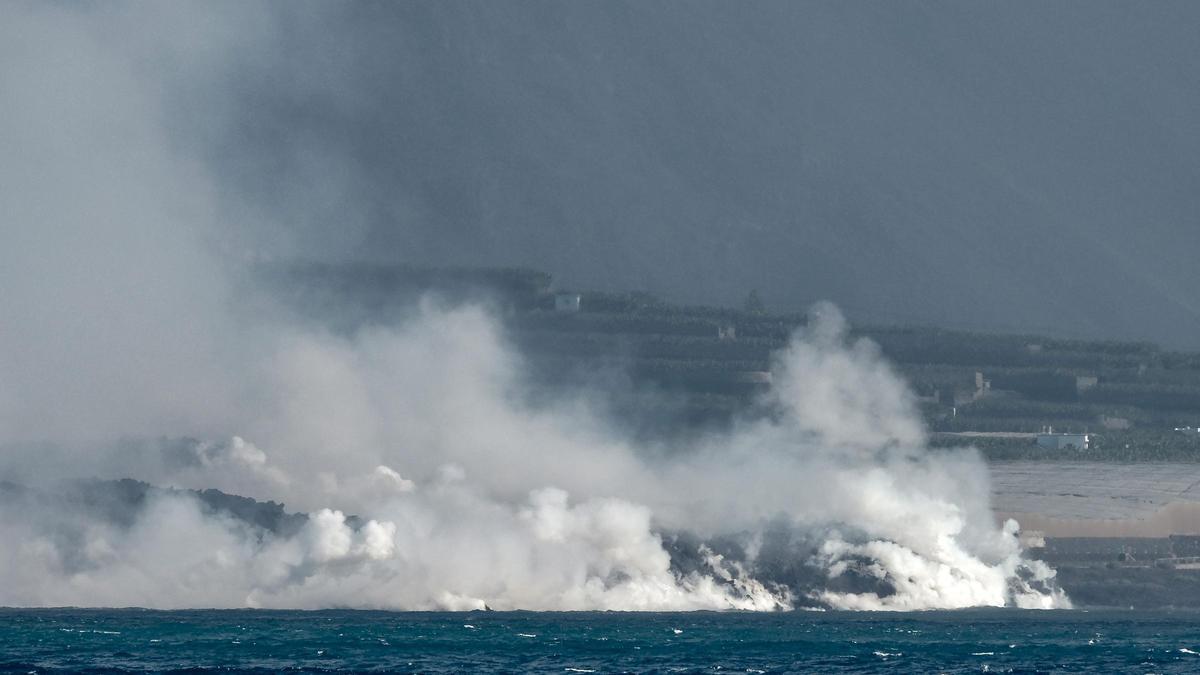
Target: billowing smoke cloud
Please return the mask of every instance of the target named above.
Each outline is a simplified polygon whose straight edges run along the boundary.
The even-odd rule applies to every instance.
[[[7,111],[0,121],[0,448],[0,481],[0,514],[0,605],[445,608],[614,609],[776,608],[802,606],[906,609],[984,605],[1063,606],[1046,567],[1023,560],[1011,523],[998,528],[989,509],[986,468],[972,451],[930,451],[907,389],[869,342],[849,342],[836,309],[818,306],[811,323],[776,360],[767,419],[748,420],[680,447],[643,448],[579,395],[531,404],[521,356],[506,343],[503,328],[483,307],[426,304],[398,323],[335,335],[234,297],[242,244],[274,230],[213,190],[210,176],[174,134],[179,102],[165,106],[160,90],[220,70],[225,47],[248,48],[247,34],[270,39],[270,24],[243,12],[226,22],[183,5],[134,16],[128,7],[18,5],[0,25],[0,73]],[[265,523],[214,507],[192,492],[79,493],[78,478],[138,478],[165,487],[212,489],[283,502],[303,515]]]
[[[311,515],[295,532],[268,532],[226,516],[207,514],[187,495],[150,498],[125,524],[93,519],[67,526],[32,508],[5,518],[7,540],[22,543],[8,550],[0,571],[7,580],[3,604],[437,608],[618,609],[777,608],[804,605],[875,609],[913,609],[985,605],[1062,606],[1048,569],[1022,559],[1012,523],[998,529],[988,509],[986,469],[971,452],[929,452],[907,391],[869,342],[847,344],[840,316],[827,305],[776,362],[773,419],[746,422],[693,446],[651,454],[631,444],[579,401],[536,407],[523,403],[520,358],[505,347],[500,329],[482,309],[428,307],[404,325],[342,337],[289,331],[264,369],[271,394],[246,415],[247,438],[152,444],[163,457],[157,466],[139,459],[122,468],[135,477],[196,488],[217,487],[303,506]],[[791,571],[774,569],[763,553],[790,558]]]

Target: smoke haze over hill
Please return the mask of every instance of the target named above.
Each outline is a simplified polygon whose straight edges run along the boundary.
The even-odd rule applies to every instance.
[[[37,46],[9,39],[8,62],[45,68],[12,70],[6,87],[15,113],[28,112],[20,88],[39,76],[63,103],[125,123],[152,115],[161,151],[188,157],[192,191],[214,191],[225,251],[245,255],[369,260],[429,265],[522,265],[548,270],[566,287],[644,289],[683,302],[739,303],[753,287],[775,308],[799,310],[822,298],[838,302],[854,319],[1151,340],[1173,346],[1200,347],[1195,252],[1199,247],[1200,88],[1195,80],[1200,12],[1193,3],[909,3],[504,3],[460,2],[331,5],[296,3],[186,5],[136,12],[110,7],[11,7],[46,31]],[[98,141],[63,131],[86,128],[50,115],[24,140],[78,150]],[[70,184],[40,181],[37,190],[62,191]],[[90,39],[97,53],[78,51]]]
[[[834,299],[855,318],[1153,341],[1196,348],[1200,327],[1195,251],[1200,250],[1200,124],[1196,4],[918,2],[558,3],[450,2],[343,6],[271,5],[235,67],[218,73],[181,114],[184,130],[204,129],[204,154],[220,176],[220,189],[285,222],[297,250],[354,258],[455,265],[526,265],[550,271],[567,287],[643,289],[686,302],[738,303],[755,287],[772,307],[800,310],[819,299]]]
[[[1024,559],[1012,525],[992,521],[985,468],[972,450],[931,451],[911,394],[870,342],[852,340],[830,304],[774,358],[767,415],[670,451],[640,445],[590,405],[586,391],[530,404],[522,360],[487,307],[426,301],[386,324],[340,333],[296,320],[247,283],[245,263],[265,258],[543,266],[569,286],[641,288],[692,301],[734,302],[755,286],[771,304],[801,308],[828,297],[867,317],[1026,327],[1187,343],[1199,334],[1189,250],[1195,250],[1194,88],[1184,87],[1195,48],[1184,6],[1158,5],[1132,22],[1114,5],[1077,16],[1065,5],[1024,9],[1011,5],[448,3],[421,4],[11,5],[0,23],[0,289],[0,478],[52,491],[61,479],[122,476],[190,488],[214,487],[310,512],[296,533],[262,533],[170,492],[119,523],[53,501],[3,503],[0,604],[446,608],[769,608],[804,604],[861,609],[1066,604],[1047,567]]]

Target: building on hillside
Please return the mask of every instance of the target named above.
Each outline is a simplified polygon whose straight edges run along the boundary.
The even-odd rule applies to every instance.
[[[1076,391],[1081,394],[1096,387],[1098,383],[1098,377],[1094,376],[1076,376],[1075,383]]]
[[[1071,448],[1083,450],[1089,449],[1090,445],[1090,438],[1089,434],[1071,433],[1058,433],[1049,432],[1038,434],[1036,438],[1036,444],[1040,447],[1046,449],[1067,449]]]
[[[1099,416],[1098,421],[1103,428],[1109,430],[1127,430],[1131,428],[1131,423],[1128,418],[1104,415]]]
[[[736,340],[736,326],[731,323],[726,323],[717,325],[717,337],[719,341],[726,342],[731,342]]]
[[[992,384],[990,379],[985,378],[983,372],[975,371],[972,385],[964,387],[959,387],[950,392],[947,403],[954,407],[962,407],[974,402],[991,394],[991,388]]]
[[[556,311],[561,312],[578,312],[581,308],[581,302],[582,298],[580,294],[576,293],[557,293],[554,298],[554,306]]]
[[[974,378],[977,398],[982,397],[990,393],[992,384],[990,379],[985,379],[984,374],[979,371],[975,371]]]

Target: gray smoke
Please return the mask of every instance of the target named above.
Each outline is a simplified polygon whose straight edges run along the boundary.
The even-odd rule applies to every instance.
[[[1200,152],[1200,92],[1187,65],[1200,60],[1192,28],[1200,22],[1200,4],[1168,0],[1135,9],[1117,0],[1070,0],[1048,4],[966,1],[755,2],[750,8],[715,0],[653,2],[441,2],[271,5],[235,74],[216,80],[178,113],[205,131],[194,147],[218,169],[220,189],[270,219],[286,221],[289,245],[306,251],[421,264],[527,266],[548,270],[569,287],[643,289],[687,303],[737,304],[755,287],[772,308],[801,311],[816,300],[831,298],[859,322],[911,322],[1079,337],[1133,338],[1196,349],[1200,332],[1195,214],[1200,208],[1195,158]],[[209,121],[212,100],[225,102],[221,125]]]
[[[281,59],[279,6],[73,6],[31,4],[10,6],[0,27],[0,74],[7,112],[0,121],[0,317],[0,478],[34,488],[7,487],[0,514],[0,605],[463,608],[608,609],[776,608],[807,605],[900,609],[986,605],[1063,606],[1047,567],[1023,560],[1011,523],[997,527],[989,510],[986,469],[972,451],[930,452],[909,392],[869,342],[848,342],[841,314],[826,304],[774,363],[773,418],[747,421],[666,452],[640,446],[592,407],[586,394],[530,404],[522,361],[487,308],[426,302],[404,320],[342,334],[292,320],[244,285],[244,262],[315,246],[282,224],[308,204],[344,207],[349,234],[330,224],[321,233],[352,250],[359,217],[351,172],[298,143],[310,172],[304,201],[277,209],[239,199],[196,148],[237,122],[203,94],[237,73],[229,54]],[[278,531],[206,506],[192,492],[141,492],[131,508],[91,509],[62,479],[137,478],[164,487],[213,489],[283,502],[309,515],[294,530]],[[201,126],[189,106],[206,107]],[[275,179],[256,166],[257,180]]]
[[[339,337],[288,332],[260,373],[271,396],[252,405],[241,424],[248,439],[165,443],[162,462],[129,461],[126,472],[151,482],[223,489],[283,500],[311,511],[307,523],[292,535],[264,533],[226,516],[206,514],[186,496],[147,499],[130,523],[85,519],[65,541],[50,509],[4,518],[7,540],[22,542],[7,552],[2,573],[20,581],[9,585],[4,604],[433,608],[626,609],[769,608],[816,605],[850,608],[914,609],[984,605],[1062,606],[1066,599],[1052,590],[1052,571],[1022,559],[1012,521],[998,529],[988,508],[986,468],[968,451],[935,454],[928,450],[908,392],[869,342],[846,343],[840,316],[828,305],[775,364],[777,419],[748,422],[696,445],[649,457],[576,400],[529,408],[517,394],[524,385],[520,358],[505,347],[497,325],[480,308],[428,308],[406,324]],[[779,531],[805,542],[788,550],[802,575],[760,575],[762,550],[778,546]],[[692,546],[663,541],[673,531],[693,538]],[[671,549],[695,562],[688,568],[673,559]],[[719,550],[722,540],[737,542],[733,555]]]

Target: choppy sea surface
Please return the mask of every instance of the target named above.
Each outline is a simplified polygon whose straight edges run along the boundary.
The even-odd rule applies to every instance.
[[[972,672],[1085,672],[1200,673],[1200,612],[974,610],[909,614],[885,613],[548,613],[520,612],[426,613],[224,610],[175,611],[54,609],[50,610],[0,609],[0,673],[80,672],[479,672],[594,673]]]

